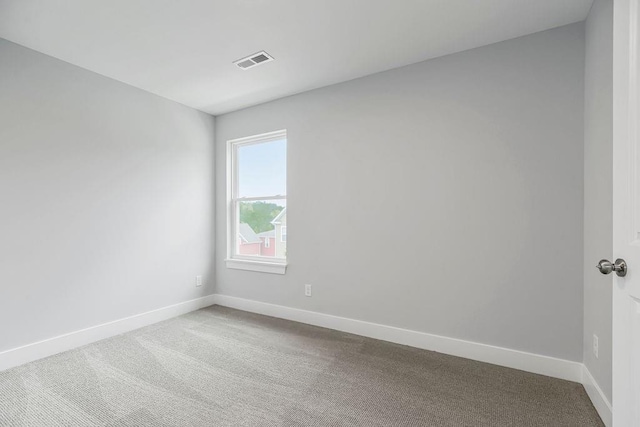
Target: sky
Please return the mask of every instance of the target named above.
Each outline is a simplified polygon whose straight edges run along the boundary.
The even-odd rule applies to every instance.
[[[286,195],[286,139],[271,142],[252,145],[241,146],[238,150],[239,180],[239,197],[249,197],[279,195]]]

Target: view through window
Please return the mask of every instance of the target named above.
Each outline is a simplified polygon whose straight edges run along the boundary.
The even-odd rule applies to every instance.
[[[232,171],[231,194],[231,237],[232,257],[238,259],[285,262],[287,253],[286,240],[287,227],[286,178],[286,133],[282,131],[230,142]]]

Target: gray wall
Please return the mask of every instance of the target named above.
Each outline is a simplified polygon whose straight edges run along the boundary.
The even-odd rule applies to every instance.
[[[210,116],[0,39],[0,290],[0,351],[87,327],[195,298],[213,292],[213,183],[214,119]],[[206,286],[194,287],[196,274],[204,275]]]
[[[611,276],[603,276],[596,270],[595,266],[599,259],[614,257],[612,245],[613,237],[612,199],[613,179],[612,139],[613,101],[612,87],[613,67],[613,0],[596,0],[586,21],[585,96],[584,211],[584,362],[610,401],[612,396],[612,289],[613,285]],[[594,357],[592,346],[594,333],[599,337],[599,358]]]
[[[286,128],[288,132],[288,242],[289,268],[285,276],[226,269],[224,261],[226,251],[224,238],[217,239],[216,288],[219,293],[506,347],[577,361],[582,361],[583,299],[583,159],[584,27],[579,23],[327,87],[218,117],[216,127],[217,235],[223,236],[226,225],[225,142],[230,139]],[[314,284],[313,298],[304,297],[304,283]]]

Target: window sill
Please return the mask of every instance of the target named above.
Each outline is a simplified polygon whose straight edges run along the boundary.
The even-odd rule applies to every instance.
[[[226,268],[268,273],[284,275],[286,272],[287,265],[283,263],[274,263],[250,260],[230,259],[226,259]]]

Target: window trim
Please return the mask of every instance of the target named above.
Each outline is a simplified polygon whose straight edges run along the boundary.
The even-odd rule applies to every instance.
[[[287,265],[283,263],[264,262],[252,260],[234,259],[226,259],[226,267],[230,269],[234,269],[267,273],[278,274],[284,275],[286,272]]]
[[[287,226],[281,226],[280,235],[280,241],[281,243],[285,243],[286,242],[287,230]]]
[[[287,195],[276,195],[264,197],[246,197],[234,199],[233,195],[238,194],[238,182],[237,151],[239,147],[286,139],[288,144],[286,129],[280,130],[227,141],[226,153],[227,159],[227,251],[226,264],[227,268],[256,271],[279,274],[285,274],[287,265],[287,259],[277,259],[267,260],[254,256],[236,254],[234,246],[236,231],[237,204],[233,203],[239,200],[245,201],[260,200],[287,200]]]

